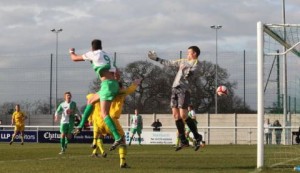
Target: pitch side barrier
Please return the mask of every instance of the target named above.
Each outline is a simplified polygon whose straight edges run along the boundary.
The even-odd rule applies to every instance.
[[[198,127],[199,133],[203,135],[203,140],[205,140],[207,144],[251,144],[249,145],[258,143],[256,139],[257,128],[253,126],[233,127],[224,127],[216,126],[214,127]],[[25,126],[25,134],[24,138],[25,142],[46,143],[58,143],[60,138],[59,126]],[[153,131],[153,127],[145,126],[142,132],[142,144],[147,144],[172,145],[176,143],[177,133],[176,127],[172,126],[164,126],[159,132]],[[88,129],[84,131],[79,135],[73,138],[71,142],[76,143],[91,143],[93,139],[93,135],[92,131]],[[9,142],[13,133],[14,126],[2,125],[0,128],[0,142]],[[299,127],[294,126],[290,127],[283,127],[283,129],[287,129],[292,132],[291,136],[292,140],[292,144],[297,144],[296,139],[298,132]],[[126,143],[128,143],[131,135],[129,126],[124,126],[125,136]],[[112,137],[106,136],[103,143],[112,143],[113,141]],[[131,144],[138,144],[138,139],[136,134]],[[20,142],[20,136],[18,135],[15,140],[16,142]],[[189,135],[192,137],[192,134]],[[275,140],[275,137],[272,138]]]
[[[59,126],[27,126],[25,127],[24,138],[24,142],[47,143],[59,143],[60,141],[60,135]],[[85,130],[80,134],[76,136],[73,137],[71,141],[73,143],[92,143],[93,137],[93,132],[89,130]],[[8,142],[10,141],[13,134],[14,127],[12,126],[0,126],[0,142]],[[110,136],[106,136],[103,141],[105,143],[111,143],[114,141]],[[21,141],[19,133],[14,140],[15,142],[19,142]]]

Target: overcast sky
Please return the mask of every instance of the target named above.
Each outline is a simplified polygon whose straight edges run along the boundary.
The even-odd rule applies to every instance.
[[[59,54],[67,54],[69,48],[74,47],[78,53],[84,53],[89,49],[91,40],[97,38],[103,41],[104,50],[111,52],[133,53],[134,52],[145,53],[149,50],[155,50],[161,52],[184,50],[191,45],[198,45],[203,52],[215,52],[215,30],[210,29],[210,25],[222,25],[222,29],[218,30],[218,48],[220,52],[231,51],[241,51],[245,49],[251,51],[256,51],[256,23],[260,21],[267,23],[282,23],[282,0],[146,0],[46,0],[10,0],[1,2],[0,11],[0,57],[0,68],[10,67],[19,62],[26,63],[26,57],[18,55],[34,55],[29,57],[38,59],[38,55],[48,55],[55,52],[56,35],[49,30],[62,28],[64,30],[59,35]],[[300,0],[286,0],[286,23],[299,23],[300,9]]]
[[[256,44],[256,21],[262,21],[268,23],[282,23],[282,0],[183,0],[153,0],[149,1],[135,0],[53,0],[49,1],[43,0],[10,0],[1,2],[0,13],[0,25],[1,29],[0,54],[8,54],[29,52],[52,53],[55,48],[55,35],[49,30],[62,28],[63,32],[59,34],[59,52],[66,52],[70,46],[85,51],[89,46],[90,41],[95,38],[103,39],[104,48],[108,51],[128,52],[137,51],[143,51],[151,49],[164,50],[181,50],[192,44],[198,45],[204,50],[214,50],[215,36],[214,31],[209,27],[212,25],[222,25],[223,27],[219,32],[219,50],[235,50],[246,47],[255,48]],[[299,23],[300,12],[298,8],[300,5],[300,0],[286,0],[286,23]]]

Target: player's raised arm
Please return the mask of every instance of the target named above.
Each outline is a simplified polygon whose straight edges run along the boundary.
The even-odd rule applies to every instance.
[[[75,49],[74,48],[70,48],[69,51],[71,60],[74,61],[84,61],[83,57],[81,55],[77,55],[75,52]]]
[[[158,57],[155,51],[149,51],[148,54],[148,58],[152,60],[157,61],[163,65],[168,66],[174,66],[178,67],[179,66],[182,59],[176,60],[170,61],[172,60],[166,60]]]

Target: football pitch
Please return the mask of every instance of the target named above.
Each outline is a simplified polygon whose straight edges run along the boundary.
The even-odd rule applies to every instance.
[[[175,152],[173,147],[168,145],[146,145],[140,146],[136,145],[128,146],[127,164],[132,168],[122,169],[119,166],[119,159],[118,148],[114,151],[108,151],[109,145],[105,145],[105,149],[108,154],[107,158],[92,158],[90,155],[92,150],[89,144],[69,144],[67,151],[64,155],[59,155],[60,148],[59,144],[30,143],[26,143],[22,147],[19,143],[15,143],[11,146],[7,143],[0,143],[0,172],[11,173],[15,173],[19,172],[26,173],[55,173],[59,172],[68,173],[84,173],[103,172],[112,173],[119,172],[142,173],[176,173],[221,172],[235,173],[252,172],[258,172],[256,169],[256,145],[208,145],[195,152],[192,147],[183,149],[181,151]],[[284,169],[269,169],[267,168],[260,172],[293,172],[292,168]]]

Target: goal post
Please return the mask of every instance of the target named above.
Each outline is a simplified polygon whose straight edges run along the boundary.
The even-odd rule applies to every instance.
[[[261,168],[265,166],[264,161],[264,127],[265,105],[264,78],[265,62],[265,56],[280,55],[285,55],[290,52],[294,54],[298,57],[300,57],[300,25],[296,24],[265,24],[261,22],[257,22],[257,168]],[[284,47],[283,51],[279,53],[273,50],[276,49],[266,49],[266,46],[274,46],[273,43],[266,43],[266,36],[276,43],[277,49],[278,51],[278,45]],[[290,132],[286,130],[290,124],[286,123],[287,121],[286,115],[284,115],[285,117],[283,120],[284,138],[285,144],[287,144],[286,140],[290,140],[289,136]],[[286,97],[286,90],[285,92],[283,97]],[[287,114],[285,111],[282,113]],[[287,80],[284,77],[283,80]]]
[[[264,35],[263,26],[262,22],[258,22],[257,25],[257,168],[260,168],[264,166],[264,134],[263,129],[264,131],[264,124],[263,126],[264,120],[264,89],[263,84],[264,74],[264,66],[263,68],[264,62]]]

